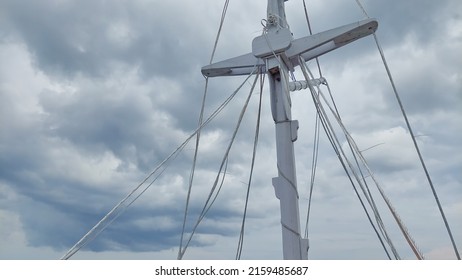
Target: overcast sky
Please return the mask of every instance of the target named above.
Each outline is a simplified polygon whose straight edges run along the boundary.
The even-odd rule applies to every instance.
[[[224,1],[146,0],[125,1],[81,0],[0,0],[0,259],[58,259],[196,129],[205,81],[199,70],[209,61]],[[362,1],[368,13],[380,22],[377,33],[455,238],[460,250],[462,246],[462,80],[462,1],[398,0],[386,1]],[[329,82],[346,126],[362,150],[381,144],[363,152],[420,249],[428,259],[455,259],[454,252],[416,154],[372,36],[320,57],[323,75]],[[151,188],[95,240],[74,256],[80,259],[176,259],[194,146],[190,144]],[[326,138],[322,135],[309,229],[310,259],[383,259],[387,258]],[[223,190],[185,255],[186,259],[233,259],[236,251],[250,166],[259,95],[254,94],[230,157]],[[260,138],[249,204],[243,259],[282,259],[279,205],[270,178],[277,176],[274,141],[274,124],[270,115],[269,91],[263,91],[263,111]],[[190,229],[207,196],[251,85],[247,83],[231,104],[203,131],[188,223]],[[214,61],[250,52],[252,39],[262,33],[261,20],[266,17],[266,0],[248,1],[231,1]],[[301,220],[303,229],[306,214],[314,125],[314,108],[308,92],[296,92],[292,94],[293,117],[301,123],[296,148]],[[364,19],[354,0],[307,0],[314,33]],[[245,77],[211,78],[205,114],[209,114],[241,84]],[[291,0],[285,3],[288,21],[296,38],[308,35],[301,0]],[[382,203],[378,202],[388,229],[402,259],[415,258]],[[317,66],[312,60],[308,65],[315,74]]]

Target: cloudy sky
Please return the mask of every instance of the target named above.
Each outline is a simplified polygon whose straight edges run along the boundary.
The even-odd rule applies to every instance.
[[[205,81],[199,70],[209,61],[224,1],[94,0],[0,0],[0,259],[58,259],[196,129]],[[387,1],[369,0],[363,3],[370,16],[380,21],[377,33],[457,243],[462,248],[462,93],[462,1],[398,0]],[[323,76],[328,80],[345,124],[362,150],[381,144],[363,152],[420,249],[428,259],[454,259],[455,255],[434,199],[419,162],[372,36],[320,57]],[[162,175],[131,207],[92,242],[74,256],[79,259],[176,259],[194,147],[192,141]],[[385,254],[365,215],[355,194],[326,138],[322,134],[310,222],[310,259],[387,259]],[[258,106],[258,94],[254,94],[230,154],[226,178],[221,194],[198,230],[185,259],[233,259],[236,252],[249,172]],[[264,89],[261,130],[249,206],[242,259],[280,259],[282,254],[279,206],[270,180],[276,176],[274,125],[270,114],[268,92]],[[187,228],[194,223],[211,187],[251,85],[249,81],[217,118],[203,130]],[[250,52],[252,39],[262,33],[261,20],[266,17],[266,1],[231,1],[214,61]],[[296,143],[297,168],[302,226],[306,215],[315,114],[309,92],[294,92],[292,96],[294,118],[300,121],[299,137]],[[307,1],[314,33],[364,19],[354,0]],[[205,112],[207,116],[235,90],[245,77],[211,78]],[[286,3],[288,21],[296,38],[308,35],[301,0],[291,0]],[[402,258],[415,258],[382,203],[378,202],[388,230]],[[316,64],[309,61],[309,66],[316,74]]]

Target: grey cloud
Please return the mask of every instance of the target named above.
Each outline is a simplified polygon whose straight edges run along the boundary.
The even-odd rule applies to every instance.
[[[7,14],[8,38],[15,46],[26,45],[28,51],[19,52],[27,63],[13,63],[0,72],[1,125],[0,182],[9,187],[1,200],[13,193],[21,196],[16,207],[9,203],[2,206],[19,213],[27,237],[32,246],[47,246],[61,249],[69,247],[99,220],[118,201],[196,128],[204,82],[199,70],[200,66],[207,63],[222,3],[216,1],[168,1],[156,2],[134,1],[65,1],[6,1],[4,6]],[[458,92],[457,59],[458,42],[442,44],[437,31],[446,24],[444,12],[456,2],[401,2],[389,4],[366,2],[369,13],[380,20],[379,37],[385,44],[394,71],[399,72],[399,87],[403,89],[403,100],[418,131],[429,136],[420,138],[426,149],[436,176],[445,187],[442,197],[453,205],[460,193],[457,188],[460,158],[451,157],[450,167],[440,162],[451,155],[461,136]],[[321,58],[321,63],[330,82],[347,126],[367,140],[363,147],[383,142],[382,136],[373,133],[403,125],[371,37]],[[193,141],[148,192],[86,249],[96,251],[163,251],[177,246],[193,148]],[[327,141],[322,137],[321,155],[315,192],[312,245],[314,258],[328,258],[326,252],[337,258],[384,258],[383,254],[369,228],[355,196]],[[237,235],[249,171],[258,95],[254,94],[232,152],[222,194],[199,231],[200,237],[192,245],[214,251],[214,237],[220,236],[228,240]],[[250,86],[246,85],[229,107],[203,131],[197,171],[188,230],[200,211],[218,170],[219,164]],[[249,213],[252,223],[249,228],[279,228],[278,204],[270,180],[277,172],[274,160],[274,129],[269,109],[268,93],[265,89],[261,133]],[[216,60],[239,54],[241,50],[250,51],[251,39],[261,32],[260,17],[264,15],[264,0],[250,4],[232,3],[220,42]],[[394,186],[409,185],[400,190],[407,195],[417,197],[416,185],[423,185],[421,178],[413,180],[414,167],[407,159],[396,162],[397,157],[407,155],[408,150],[397,149],[390,154],[388,144],[368,152],[380,175],[391,177],[387,182],[393,195],[400,194]],[[314,111],[309,96],[298,98],[294,95],[294,108],[301,125],[299,139],[296,143],[302,203],[306,203]],[[357,20],[363,16],[352,1],[334,1],[328,7],[313,2],[313,20],[316,32]],[[206,108],[206,116],[243,80],[239,78],[211,78]],[[290,14],[291,24],[297,37],[307,33],[299,1],[288,1],[288,6],[297,7],[297,15]],[[427,64],[406,54],[416,46],[425,53],[438,52]],[[7,68],[22,73],[29,86],[20,90],[19,82],[7,74]],[[430,11],[434,14],[433,24],[416,15]],[[339,239],[342,253],[329,249],[333,241]],[[444,70],[426,71],[433,66],[448,65]],[[215,16],[203,16],[206,9],[217,11]],[[385,5],[392,5],[393,15],[386,15]],[[252,11],[258,4],[263,8],[259,14]],[[428,231],[419,229],[419,240]],[[341,207],[342,216],[339,220],[337,207]],[[265,239],[252,237],[265,245]],[[398,205],[409,203],[398,199]],[[34,81],[38,75],[43,81]],[[402,44],[406,37],[409,45]]]
[[[155,74],[168,76],[181,70],[190,72],[197,69],[204,52],[200,51],[205,36],[196,25],[190,25],[184,15],[189,11],[176,8],[159,10],[155,3],[115,1],[108,3],[101,1],[67,1],[63,2],[45,1],[38,2],[34,1],[6,1],[5,6],[8,18],[19,34],[27,43],[29,50],[33,53],[39,67],[53,74],[68,77],[79,75],[104,78],[119,63],[125,63],[139,65],[144,77],[149,78]]]

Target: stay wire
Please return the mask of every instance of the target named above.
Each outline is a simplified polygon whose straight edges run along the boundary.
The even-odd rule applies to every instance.
[[[332,129],[332,127],[329,127],[329,122],[327,116],[322,116],[321,118],[323,122],[323,127],[325,131],[329,136],[331,145],[336,153],[341,165],[345,172],[362,207],[365,213],[367,218],[378,238],[380,243],[382,246],[388,258],[391,259],[391,257],[379,232],[373,222],[368,210],[367,209],[360,194],[357,189],[356,185],[354,182],[345,162],[344,158],[342,157],[340,145],[335,139],[335,134]],[[394,254],[396,259],[399,258]]]
[[[319,117],[317,113],[316,116],[315,127],[312,158],[312,163],[311,174],[309,194],[307,209],[307,214],[305,228],[305,237],[307,240],[309,231],[308,229],[309,225],[309,221],[311,210],[312,195],[313,193],[316,173],[318,153],[319,147],[319,132],[320,128],[319,121]],[[309,17],[307,6],[305,0],[303,2],[304,12],[309,32],[310,36],[313,34],[311,24]],[[319,57],[315,58],[320,78],[322,77],[322,73],[320,64]]]
[[[329,92],[330,97],[334,108],[330,105],[319,86],[318,87],[318,97],[321,96],[342,129],[357,167],[361,175],[364,184],[362,183],[354,169],[353,165],[349,161],[344,153],[342,148],[340,148],[344,158],[348,163],[349,167],[357,181],[368,203],[374,214],[378,228],[391,249],[396,259],[400,259],[399,255],[390,237],[389,236],[381,217],[379,211],[371,194],[368,185],[358,161],[353,148],[353,144],[357,148],[355,143],[351,136],[348,132],[343,124],[334,99],[327,82],[326,82]],[[307,70],[311,76],[313,76],[308,68]]]
[[[409,121],[396,86],[390,70],[382,48],[379,42],[377,35],[374,32],[373,36],[379,52],[393,90],[394,94],[399,106],[412,140],[420,161],[433,195],[437,204],[438,208],[443,220],[451,242],[456,256],[459,261],[461,258],[458,250],[451,230],[445,214],[428,170],[422,155],[414,133]],[[356,0],[356,2],[367,18],[370,18],[368,14],[363,6],[359,0]]]
[[[384,233],[380,225],[384,223],[379,223],[378,218],[381,222],[381,219],[374,209],[376,209],[375,204],[372,199],[372,201],[375,206],[371,205],[371,201],[372,197],[370,194],[370,191],[367,185],[367,181],[366,181],[363,173],[360,167],[356,157],[354,153],[352,152],[355,162],[360,173],[369,195],[368,195],[364,192],[364,188],[362,188],[363,192],[364,193],[366,198],[374,211],[375,216],[382,233]],[[328,87],[329,93],[330,96],[334,107],[338,116],[339,116],[338,110],[334,99],[332,94],[331,93],[329,86],[326,81],[326,86]],[[310,193],[310,198],[309,200],[311,201],[312,186],[311,184]],[[307,228],[308,226],[309,212],[309,210],[308,212],[307,221]],[[315,140],[316,138],[317,133],[315,131]],[[308,206],[308,210],[311,208],[310,207],[310,203]],[[316,149],[316,143],[313,148]],[[350,151],[352,148],[350,144],[350,146]],[[313,178],[311,183],[312,185],[313,183]],[[307,231],[305,234],[307,235]],[[320,93],[320,88],[319,91]],[[311,165],[314,166],[316,165]]]
[[[368,194],[370,197],[371,208],[376,209],[378,214],[378,209],[373,198],[364,176],[357,160],[357,154],[368,172],[370,177],[371,177],[395,220],[412,250],[418,259],[424,259],[423,255],[418,248],[407,229],[395,209],[392,205],[391,202],[384,192],[378,181],[375,177],[366,160],[357,146],[355,142],[344,126],[342,122],[339,122],[339,124],[343,129],[348,142],[351,149],[356,162],[357,162],[359,171],[360,171],[366,186]],[[385,228],[385,226],[380,216],[381,215],[376,215],[377,222],[380,226],[385,237],[390,243],[392,242]],[[367,196],[366,192],[364,196]]]
[[[265,75],[260,75],[260,91],[259,102],[255,132],[253,149],[252,156],[250,172],[249,178],[248,180],[246,196],[244,210],[241,227],[236,256],[236,260],[240,260],[241,258],[243,247],[244,242],[245,226],[247,214],[248,205],[253,174],[256,156],[260,130],[261,117],[262,105],[262,100],[264,83],[264,79]]]
[[[350,142],[348,141],[349,146],[355,161],[357,167],[359,171],[364,183],[364,187],[360,185],[366,198],[370,205],[373,210],[376,220],[381,231],[385,238],[390,243],[391,241],[388,236],[385,229],[384,230],[384,225],[369,189],[367,182],[361,168],[360,168],[358,160],[354,152]],[[305,233],[305,237],[307,237],[308,231],[308,225],[311,201],[311,197],[313,188],[313,182],[311,181],[309,202],[308,206],[307,219],[306,229]],[[312,31],[305,0],[303,0],[303,4],[307,23],[309,31],[312,36]],[[338,110],[330,90],[330,86],[326,83],[332,103],[339,118]],[[318,58],[316,60],[320,76],[322,77],[322,74]],[[314,159],[315,154],[316,145],[314,145],[313,158]],[[312,168],[315,167],[312,163]],[[316,131],[315,133],[315,140],[316,138]],[[312,175],[312,181],[313,177]]]
[[[216,38],[211,56],[210,61],[210,65],[213,61],[213,60],[218,44],[221,33],[226,16],[227,11],[229,3],[229,0],[225,0],[224,6],[223,8],[219,26],[217,33]]]
[[[324,109],[319,99],[313,86],[309,84],[309,86],[313,100],[321,120],[324,130],[326,133],[333,148],[336,153],[341,164],[349,180],[352,185],[355,192],[366,215],[382,246],[385,252],[389,259],[392,259],[375,225],[370,216],[369,212],[366,207],[358,191],[345,162],[346,160],[350,167],[351,171],[358,181],[357,175],[351,167],[351,165],[345,155],[338,139],[335,133]],[[305,62],[300,58],[300,63],[303,74],[306,80],[310,80],[310,77],[308,73]]]
[[[180,259],[181,252],[183,246],[184,236],[189,209],[190,198],[191,196],[196,166],[199,148],[201,131],[199,130],[196,137],[196,144],[194,153],[193,162],[190,173],[187,196],[185,204],[185,208],[179,247],[177,259]],[[217,47],[226,15],[229,3],[229,0],[226,0],[224,4],[219,26],[210,59],[209,64],[213,63],[213,60]],[[202,101],[200,114],[198,124],[200,128],[203,120],[203,116],[205,108],[205,104],[208,90],[208,85],[209,77],[205,77],[205,86]]]
[[[418,248],[415,242],[412,238],[409,232],[391,203],[391,202],[384,192],[378,181],[375,177],[366,160],[362,154],[356,143],[344,125],[337,108],[331,91],[328,83],[326,81],[325,85],[326,85],[334,107],[330,106],[321,90],[319,91],[321,95],[342,129],[344,133],[353,156],[356,162],[359,171],[363,179],[366,190],[363,189],[364,195],[370,198],[369,202],[371,207],[376,215],[376,219],[386,239],[392,244],[392,242],[385,228],[385,226],[381,218],[374,200],[369,188],[361,167],[359,166],[358,157],[359,157],[363,165],[367,170],[370,176],[374,182],[381,195],[398,225],[410,247],[418,259],[424,259],[423,255]],[[394,244],[390,246],[394,249]]]
[[[343,124],[340,114],[328,82],[326,80],[325,84],[327,88],[330,99],[332,103],[332,108],[329,104],[327,100],[319,88],[319,91],[324,100],[339,124],[343,131],[352,155],[363,182],[360,186],[362,190],[365,197],[374,213],[375,218],[381,232],[384,237],[390,245],[393,250],[396,250],[388,234],[380,214],[370,190],[369,186],[363,172],[361,168],[353,146],[357,147],[353,139],[348,132]]]
[[[370,216],[363,202],[361,197],[358,192],[355,184],[353,181],[345,163],[340,153],[339,149],[338,144],[335,143],[334,137],[332,134],[331,128],[329,128],[328,119],[326,119],[326,116],[323,116],[322,110],[319,104],[316,104],[316,100],[313,98],[320,116],[321,123],[324,130],[328,139],[342,166],[360,202],[370,223],[378,238],[388,258],[391,259],[391,257],[385,245]]]
[[[194,153],[193,162],[190,173],[189,180],[188,189],[185,208],[181,234],[180,241],[179,249],[177,257],[179,260],[182,249],[186,225],[189,209],[190,198],[191,196],[194,177],[198,154],[199,149],[200,139],[201,130],[198,130],[196,137],[196,141]],[[203,120],[203,116],[205,108],[205,104],[208,88],[208,77],[206,77],[205,82],[205,87],[203,96],[202,101],[201,109],[198,123],[200,128]]]
[[[360,153],[359,149],[353,139],[344,125],[340,115],[328,83],[326,81],[326,84],[329,94],[331,100],[333,104],[333,108],[329,104],[326,98],[320,90],[320,94],[336,119],[344,134],[351,152],[356,164],[358,170],[362,178],[363,184],[359,183],[365,197],[374,213],[375,218],[381,232],[383,236],[389,245],[393,252],[395,256],[399,256],[391,239],[388,234],[378,209],[371,193],[366,179],[358,161],[357,153],[363,160],[363,164],[368,168],[369,174],[373,179],[379,189],[380,187],[372,172],[368,167],[367,163]],[[385,200],[384,194],[382,196]],[[402,223],[399,220],[398,223]]]
[[[306,2],[307,1],[303,0],[304,11],[306,20],[308,27],[308,28],[310,35],[314,35],[313,34],[310,21],[308,12]],[[319,73],[319,76],[322,77],[322,73],[320,65],[319,59],[317,56],[315,59],[316,61]]]
[[[190,235],[187,242],[184,247],[183,250],[179,256],[179,259],[182,259],[196,231],[203,219],[211,208],[217,197],[221,189],[222,184],[219,186],[214,198],[212,198],[218,185],[218,181],[220,180],[220,175],[226,163],[231,149],[241,124],[248,105],[259,76],[260,75],[256,75],[256,76],[251,89],[244,106],[241,111],[240,115],[231,139],[226,151],[223,157],[223,159],[211,190],[207,198],[203,208],[199,216],[197,221],[194,226]],[[253,71],[249,76],[254,74]]]
[[[393,88],[394,93],[401,110],[413,143],[417,153],[431,190],[436,202],[452,244],[455,254],[458,260],[461,260],[461,258],[458,250],[447,219],[443,209],[437,193],[431,178],[427,167],[417,142],[416,137],[413,131],[402,103],[400,97],[397,92],[395,84],[392,78],[391,73],[387,64],[381,48],[378,42],[376,35],[374,34],[376,41],[378,47],[388,75]]]
[[[251,72],[246,78],[228,98],[221,104],[217,108],[196,130],[187,137],[185,141],[181,144],[160,163],[155,167],[151,173],[150,173],[115,206],[88,232],[70,249],[66,253],[61,259],[68,259],[97,236],[114,220],[113,216],[115,212],[118,217],[127,209],[126,202],[130,200],[135,193],[152,177],[160,171],[163,168],[165,164],[176,157],[185,147],[189,142],[201,129],[212,121],[231,101],[255,72]],[[155,178],[147,187],[151,186],[158,177],[156,175]],[[130,205],[134,202],[133,200],[128,204]]]
[[[338,143],[336,143],[334,133],[331,128],[328,120],[326,116],[321,115],[320,117],[323,128],[331,144],[333,149],[337,156],[339,160],[341,165],[345,172],[352,186],[355,193],[359,200],[362,207],[363,208],[367,218],[378,238],[389,260],[391,260],[391,257],[383,241],[381,236],[372,220],[368,211],[360,195],[348,169],[344,159],[341,154],[340,148]],[[325,112],[323,113],[321,109],[317,109],[320,114],[325,114]],[[322,108],[320,104],[315,105],[320,107],[319,108]]]
[[[157,167],[154,173],[162,168],[154,178],[147,186],[143,188],[141,192],[133,198],[132,198],[135,194],[140,188],[147,180],[143,181],[140,185],[131,192],[121,201],[109,212],[86,234],[60,259],[66,260],[70,258],[82,248],[88,244],[92,241],[121,215],[154,183],[163,173],[166,169],[169,163],[168,161],[167,161]],[[175,159],[184,148],[186,145],[182,145],[170,158]],[[185,142],[188,143],[190,139]]]
[[[320,126],[320,121],[319,116],[316,112],[315,121],[314,136],[312,157],[311,168],[310,185],[308,201],[307,210],[307,214],[305,228],[305,239],[308,239],[309,227],[309,220],[311,212],[312,197],[313,193],[317,167],[317,163],[319,151],[319,144],[320,136],[319,138]]]
[[[86,234],[70,249],[66,253],[61,259],[66,260],[70,258],[82,248],[88,244],[92,241],[121,215],[126,211],[126,209],[134,203],[163,173],[166,169],[169,162],[165,161],[156,168],[150,176],[149,176],[133,190],[112,209]],[[161,168],[162,168],[154,178],[139,194],[132,198],[135,193],[147,182],[147,180]],[[168,157],[168,159],[175,159],[184,148],[187,145],[183,145]],[[189,142],[189,138],[185,143]]]

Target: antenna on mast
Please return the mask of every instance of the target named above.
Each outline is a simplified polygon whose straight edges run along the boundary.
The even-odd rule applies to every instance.
[[[298,39],[294,39],[287,23],[285,12],[285,0],[268,0],[266,25],[264,34],[254,39],[252,43],[252,52],[203,67],[201,72],[208,77],[243,75],[250,75],[256,67],[266,72],[269,78],[271,101],[271,109],[276,131],[277,162],[278,174],[272,181],[275,190],[276,196],[280,201],[283,254],[283,259],[306,259],[309,246],[308,239],[302,238],[300,233],[299,198],[297,187],[294,147],[294,143],[297,139],[298,126],[298,120],[292,120],[289,75],[289,71],[294,71],[295,67],[300,65],[300,61],[307,61],[368,35],[373,34],[379,25],[375,19],[369,19]],[[308,83],[315,81],[304,81]]]

